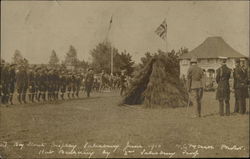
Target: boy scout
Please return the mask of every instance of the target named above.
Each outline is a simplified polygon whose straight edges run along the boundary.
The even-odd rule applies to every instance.
[[[91,68],[89,68],[88,71],[87,76],[86,74],[85,85],[87,96],[88,97],[90,97],[90,93],[93,85],[94,79],[93,69]]]

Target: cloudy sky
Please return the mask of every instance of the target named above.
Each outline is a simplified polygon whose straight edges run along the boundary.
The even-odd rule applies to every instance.
[[[222,36],[226,42],[238,51],[245,55],[249,55],[249,2],[245,1],[221,1],[205,2],[199,1],[193,2],[181,1],[175,2],[171,1],[145,2],[118,1],[114,2],[97,2],[75,1],[71,2],[67,1],[46,1],[34,2],[30,1],[24,2],[13,1],[9,2],[5,1],[1,1],[1,55],[5,60],[10,61],[16,49],[20,50],[23,56],[27,58],[32,63],[47,63],[49,59],[52,49],[56,51],[60,59],[64,59],[65,55],[69,48],[69,45],[73,45],[76,49],[80,59],[91,60],[89,53],[97,44],[105,39],[109,25],[111,15],[113,15],[113,21],[110,35],[110,39],[113,45],[121,51],[125,49],[132,54],[134,60],[138,62],[147,50],[153,52],[159,49],[166,50],[166,43],[154,33],[155,30],[165,18],[168,24],[168,35],[167,44],[169,50],[174,49],[178,50],[181,47],[186,47],[191,50],[200,44],[209,36]]]

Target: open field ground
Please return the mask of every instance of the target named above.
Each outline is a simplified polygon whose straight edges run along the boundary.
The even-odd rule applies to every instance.
[[[166,109],[147,109],[142,106],[118,106],[121,99],[118,92],[109,92],[105,93],[94,93],[91,98],[85,98],[71,100],[61,101],[57,103],[37,104],[15,105],[7,107],[0,106],[0,155],[5,158],[71,158],[96,158],[115,157],[119,158],[126,157],[154,157],[158,158],[163,157],[249,157],[249,102],[247,102],[247,114],[243,115],[237,114],[221,117],[218,114],[218,104],[215,99],[215,92],[206,92],[204,95],[202,109],[203,118],[191,118],[193,111],[191,106],[188,110],[186,108]],[[233,95],[231,95],[231,112],[233,111],[234,103]]]

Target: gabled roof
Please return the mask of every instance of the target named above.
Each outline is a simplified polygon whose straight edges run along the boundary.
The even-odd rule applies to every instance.
[[[222,37],[214,36],[216,37],[209,37],[201,44],[200,45],[189,52],[181,56],[180,59],[185,59],[185,58],[189,59],[193,57],[200,58],[215,58],[222,57],[235,58],[246,57],[235,50],[229,45],[226,43]]]

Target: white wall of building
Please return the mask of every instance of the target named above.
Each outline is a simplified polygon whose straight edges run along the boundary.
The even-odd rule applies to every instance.
[[[207,70],[212,69],[215,71],[221,66],[221,60],[217,58],[212,58],[214,59],[198,59],[198,66],[199,66],[203,69],[205,69],[207,76],[208,74]],[[190,60],[188,59],[182,59],[179,61],[180,67],[180,78],[182,78],[184,74],[185,78],[187,77],[187,73],[188,69],[190,66]],[[235,59],[233,58],[229,58],[226,63],[229,68],[233,69],[235,66]]]

